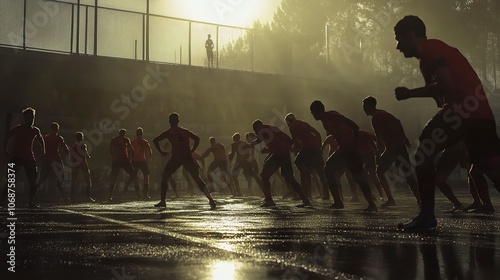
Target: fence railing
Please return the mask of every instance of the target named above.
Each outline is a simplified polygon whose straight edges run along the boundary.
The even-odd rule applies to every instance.
[[[63,1],[45,0],[0,0],[0,46],[12,47],[13,49],[34,50],[70,54],[113,57],[195,66],[209,66],[204,42],[210,33],[214,44],[214,68],[254,71],[253,30],[245,28],[208,23],[171,17],[150,13],[149,0],[145,0],[146,12],[135,11],[99,6],[99,0],[67,0]],[[235,45],[239,39],[241,49],[234,58],[235,51],[231,44]]]

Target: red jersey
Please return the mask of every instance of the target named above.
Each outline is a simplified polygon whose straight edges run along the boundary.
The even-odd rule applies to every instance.
[[[146,152],[150,152],[149,153],[150,156],[152,154],[152,150],[150,145],[148,141],[144,139],[140,138],[135,138],[131,143],[132,146],[134,150],[134,153],[133,162],[145,162],[146,160]]]
[[[44,136],[45,147],[46,151],[45,155],[45,159],[52,160],[60,160],[61,156],[59,151],[59,147],[62,145],[66,146],[66,144],[63,137],[59,135],[52,133]]]
[[[381,139],[387,150],[398,150],[406,146],[407,140],[405,133],[401,124],[400,120],[391,114],[383,110],[376,109],[373,115],[372,120],[372,126],[376,135],[377,139]]]
[[[360,155],[374,155],[376,151],[376,144],[375,146],[376,139],[375,135],[373,133],[360,130],[359,132],[358,149]]]
[[[229,160],[227,158],[227,157],[225,148],[223,144],[219,143],[215,143],[215,144],[207,149],[202,156],[202,158],[206,157],[209,153],[213,153],[214,157],[214,161],[221,162]]]
[[[22,124],[24,125],[18,125],[11,129],[11,133],[15,136],[15,140],[12,154],[12,158],[16,158],[30,160],[35,160],[33,150],[33,141],[36,136],[41,136],[40,131],[37,127],[33,126],[29,126]]]
[[[80,142],[76,142],[72,144],[71,148],[72,152],[70,154],[70,160],[78,165],[84,164],[87,165],[87,145],[82,142],[84,141]]]
[[[293,143],[292,139],[282,131],[278,127],[269,125],[262,125],[256,132],[257,136],[261,141],[265,143],[268,149],[270,154],[285,155],[289,155],[291,146]]]
[[[338,144],[338,150],[347,150],[354,151],[358,148],[354,140],[354,133],[352,128],[346,124],[345,124],[343,120],[345,117],[341,114],[335,111],[329,111],[325,113],[325,117],[321,120],[326,131],[334,137]]]
[[[131,142],[129,138],[127,137],[117,136],[113,138],[112,139],[110,143],[112,159],[113,162],[130,162],[130,159],[128,153],[128,147],[131,147]]]
[[[446,109],[455,111],[453,108],[455,104],[465,107],[463,110],[470,114],[469,118],[476,119],[481,119],[494,120],[494,117],[478,76],[466,58],[457,49],[450,46],[439,40],[433,39],[429,39],[422,43],[419,49],[420,69],[427,85],[435,82],[435,70],[445,65],[449,70],[457,91],[445,93],[438,97],[444,102],[443,110]]]
[[[191,156],[191,148],[189,138],[197,136],[194,133],[187,129],[180,127],[173,127],[161,133],[159,137],[168,139],[170,143],[172,150],[171,149],[172,156],[184,156],[188,157]]]
[[[247,162],[251,161],[253,152],[254,149],[252,145],[246,142],[242,141],[236,141],[231,144],[232,152],[233,150],[236,154],[236,162]]]
[[[321,149],[321,139],[318,139],[314,133],[313,135],[314,128],[307,123],[303,121],[299,120],[295,120],[289,125],[290,132],[294,140],[297,139],[299,140],[303,148],[310,149],[312,148],[317,149]]]

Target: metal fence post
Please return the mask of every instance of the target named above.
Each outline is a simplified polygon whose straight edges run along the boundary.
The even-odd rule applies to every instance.
[[[80,0],[77,0],[77,19],[76,30],[76,54],[79,54],[79,45],[80,39],[79,41],[80,33]]]
[[[24,0],[23,15],[23,50],[26,50],[26,29],[27,11],[27,0]]]
[[[98,38],[98,0],[95,0],[95,10],[94,27],[94,56],[97,56],[98,45],[97,47],[98,41],[97,42]]]
[[[192,45],[191,47],[192,42],[191,42],[192,40],[191,35],[192,37],[191,31],[192,27],[192,23],[190,20],[189,25],[189,41],[188,45],[189,44],[188,48],[189,60],[189,66],[191,66],[192,60]]]

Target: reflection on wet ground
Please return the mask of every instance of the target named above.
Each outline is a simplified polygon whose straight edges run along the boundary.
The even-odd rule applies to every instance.
[[[365,215],[360,210],[366,205],[351,203],[343,210],[333,211],[328,209],[329,202],[314,200],[314,208],[295,208],[296,200],[277,200],[278,208],[259,208],[260,197],[231,198],[218,196],[219,208],[211,212],[204,198],[184,198],[168,201],[166,210],[155,209],[152,202],[130,202],[111,204],[46,205],[38,210],[18,209],[16,233],[16,273],[6,274],[11,279],[186,279],[416,279],[500,279],[500,246],[497,241],[500,230],[500,215],[453,213],[444,212],[450,205],[442,199],[437,204],[438,230],[428,233],[403,233],[396,230],[395,225],[413,216],[418,211],[413,198],[400,193],[397,207]],[[5,209],[2,213],[2,240],[1,247],[2,277],[6,272],[7,250]],[[500,198],[494,197],[494,205],[500,205]]]

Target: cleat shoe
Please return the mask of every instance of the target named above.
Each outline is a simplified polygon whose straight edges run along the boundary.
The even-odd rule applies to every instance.
[[[390,206],[396,206],[396,204],[394,200],[389,200],[387,201],[383,203],[382,203],[380,207],[386,209],[384,208],[388,208]]]
[[[373,205],[369,205],[367,208],[363,209],[363,212],[367,213],[371,213],[376,212],[378,211],[377,207],[374,203]]]
[[[420,213],[419,215],[410,221],[410,222],[398,224],[398,229],[402,230],[403,231],[428,231],[433,230],[437,227],[437,222],[434,216],[427,217],[423,217]]]
[[[210,208],[211,210],[215,210],[216,209],[216,205],[215,200],[214,202],[213,200],[209,202]]]
[[[261,207],[273,207],[277,205],[273,202],[275,201],[266,201],[259,206]]]
[[[474,202],[470,205],[464,208],[463,211],[464,212],[472,212],[477,209],[483,206],[480,204],[482,203],[474,201],[476,202]]]
[[[154,205],[154,207],[163,208],[167,207],[166,206],[166,203],[164,201],[160,201],[160,202]]]
[[[469,211],[469,213],[489,214],[493,214],[495,210],[494,209],[491,205],[483,205],[473,210]]]
[[[342,202],[338,203],[340,202],[336,202],[329,206],[329,209],[344,209],[344,204]]]

